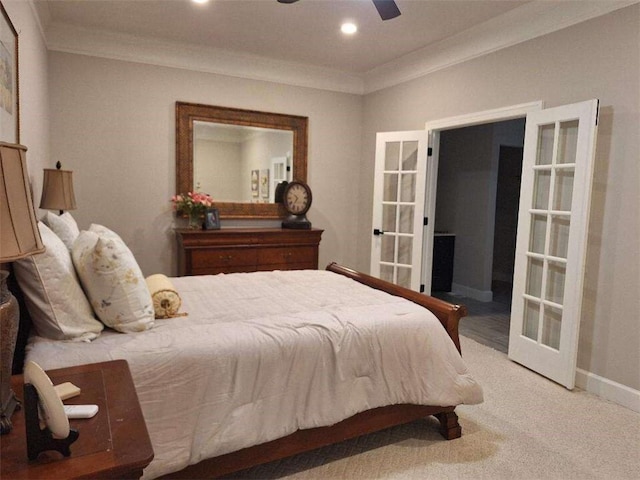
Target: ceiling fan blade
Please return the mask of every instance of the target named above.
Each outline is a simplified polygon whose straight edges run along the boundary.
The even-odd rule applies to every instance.
[[[382,19],[383,20],[387,20],[392,19],[400,15],[401,13],[394,0],[372,0]]]

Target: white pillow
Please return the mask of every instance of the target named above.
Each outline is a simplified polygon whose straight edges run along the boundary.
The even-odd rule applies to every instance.
[[[75,220],[68,211],[59,216],[51,212],[46,212],[43,221],[64,243],[70,251],[79,233],[79,229]]]
[[[98,225],[91,225],[89,231],[82,231],[74,243],[71,254],[78,275],[95,313],[105,325],[124,333],[144,331],[154,326],[154,311],[152,299],[141,271],[132,253],[119,236],[105,227]]]
[[[67,247],[57,235],[42,222],[38,222],[41,238],[46,248],[45,252],[16,261],[13,265],[16,278],[24,294],[26,305],[37,333],[41,336],[57,340],[81,340],[88,341],[97,337],[104,327],[96,318],[79,282]]]

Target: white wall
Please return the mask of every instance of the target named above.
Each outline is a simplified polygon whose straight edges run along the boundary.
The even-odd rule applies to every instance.
[[[636,390],[640,390],[640,322],[637,317],[640,306],[640,256],[638,239],[640,235],[640,162],[639,139],[640,93],[639,6],[635,5],[578,25],[431,74],[410,82],[366,95],[364,107],[363,149],[361,169],[358,243],[365,247],[359,252],[357,268],[368,270],[375,138],[376,132],[421,129],[429,121],[543,99],[547,107],[597,98],[601,105],[596,164],[586,269],[586,280],[578,364],[579,368]]]
[[[168,200],[175,192],[175,102],[180,101],[309,116],[309,151],[308,182],[314,192],[314,201],[308,216],[314,227],[325,229],[320,247],[320,266],[332,261],[353,263],[356,246],[352,240],[355,236],[354,209],[348,210],[342,206],[357,204],[358,188],[345,188],[359,183],[358,172],[352,163],[361,156],[362,97],[358,96],[170,68],[56,52],[49,52],[49,78],[51,118],[52,160],[61,160],[65,167],[74,171],[74,183],[78,208],[74,213],[81,227],[86,228],[92,222],[104,224],[119,232],[134,253],[144,273],[176,274],[176,253],[173,229],[176,225]]]
[[[50,158],[49,125],[49,90],[47,80],[47,51],[37,18],[28,2],[13,0],[3,0],[3,4],[18,34],[19,48],[19,90],[20,112],[20,143],[27,146],[27,164],[34,195],[34,201],[36,208],[39,204],[41,195],[43,175],[43,168],[54,168],[55,164]]]

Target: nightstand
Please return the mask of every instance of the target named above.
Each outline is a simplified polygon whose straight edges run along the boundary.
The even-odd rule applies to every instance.
[[[13,430],[1,437],[1,456],[0,477],[8,479],[65,479],[78,478],[107,479],[140,478],[143,470],[152,460],[154,454],[127,362],[123,360],[105,362],[46,371],[54,385],[69,381],[81,388],[81,394],[64,401],[65,404],[98,404],[99,413],[91,419],[70,420],[70,426],[79,432],[79,439],[71,445],[71,457],[65,457],[54,451],[42,453],[37,460],[30,462],[27,458],[25,431],[24,410],[19,410],[12,416]],[[23,396],[23,375],[14,375],[12,379],[12,388],[21,401]]]

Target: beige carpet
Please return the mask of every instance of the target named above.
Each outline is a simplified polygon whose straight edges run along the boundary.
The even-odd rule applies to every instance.
[[[508,360],[506,355],[462,337],[463,355],[474,375],[484,388],[485,403],[474,406],[462,406],[457,409],[463,431],[462,438],[451,441],[444,440],[438,433],[436,419],[426,419],[242,472],[228,478],[243,479],[407,479],[640,479],[640,414],[605,401],[579,390],[571,392]]]

